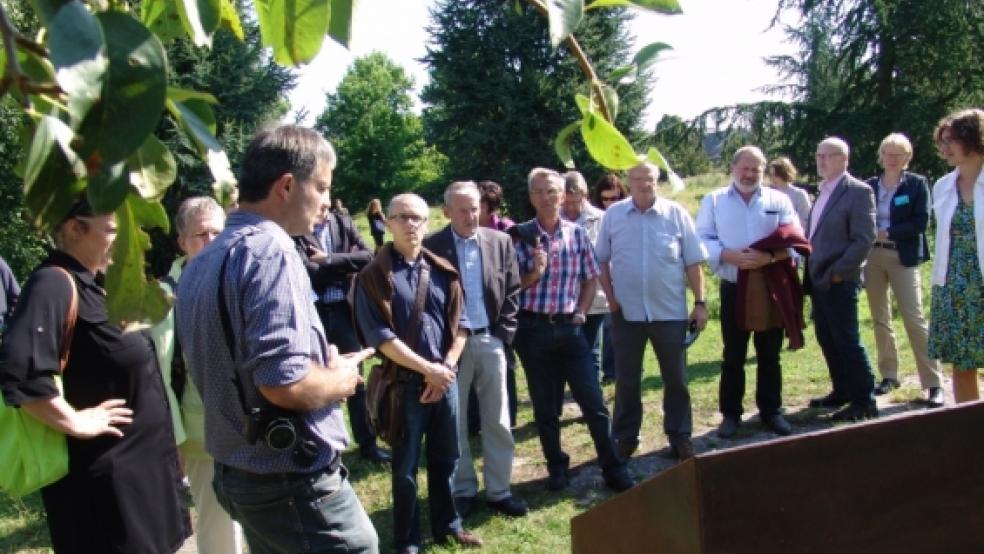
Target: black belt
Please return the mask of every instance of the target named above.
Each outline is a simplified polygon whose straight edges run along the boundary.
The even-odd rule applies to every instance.
[[[575,313],[556,313],[552,314],[535,312],[528,310],[521,310],[520,313],[522,316],[540,321],[544,321],[554,325],[564,323],[569,323],[573,317]]]
[[[471,329],[467,329],[469,336],[484,335],[491,335],[491,328],[487,326],[486,327]]]
[[[898,249],[894,243],[887,242],[875,241],[872,246],[887,249],[894,250]]]
[[[224,464],[220,464],[224,472],[247,479],[259,482],[281,482],[306,477],[316,473],[325,472],[332,474],[336,472],[341,465],[341,456],[337,454],[326,467],[308,472],[289,472],[267,473],[257,473]]]

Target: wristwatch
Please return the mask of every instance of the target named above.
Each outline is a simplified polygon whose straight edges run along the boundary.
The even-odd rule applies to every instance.
[[[572,314],[571,319],[573,323],[576,318],[579,318],[580,322],[583,323],[586,321],[586,315],[584,312],[580,311],[576,311]]]
[[[701,299],[702,300],[696,300],[694,301],[694,305],[700,305],[706,307],[706,301]]]

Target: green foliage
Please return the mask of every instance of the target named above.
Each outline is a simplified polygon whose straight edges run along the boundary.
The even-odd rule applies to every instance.
[[[574,100],[575,94],[589,94],[582,69],[563,47],[553,49],[542,19],[529,7],[517,12],[512,2],[472,0],[442,0],[433,8],[434,24],[430,29],[432,46],[424,58],[432,79],[421,94],[426,106],[423,117],[426,136],[449,159],[448,179],[491,179],[503,185],[511,214],[520,218],[526,215],[526,175],[532,167],[556,165],[559,154],[564,162],[574,162],[591,182],[604,171],[590,159],[581,142],[571,137],[569,158],[554,149],[558,131],[583,118]],[[627,66],[632,59],[631,42],[626,30],[631,14],[623,9],[587,11],[576,31],[577,38],[598,76],[609,76],[615,68]],[[619,96],[619,109],[614,124],[638,150],[647,146],[640,126],[651,74],[644,70],[634,83],[610,83]]]
[[[337,151],[338,163],[333,176],[333,195],[353,206],[362,206],[375,197],[386,199],[398,192],[425,190],[443,176],[444,158],[433,149],[426,146],[419,117],[412,111],[413,104],[411,95],[413,84],[402,68],[381,53],[373,53],[355,60],[344,76],[335,93],[328,95],[326,108],[316,121],[315,128],[331,142]]]
[[[914,146],[913,170],[939,177],[947,169],[936,154],[932,131],[939,119],[955,109],[984,103],[984,6],[981,2],[901,0],[866,2],[846,0],[782,0],[778,8],[798,10],[803,21],[785,31],[800,50],[795,55],[771,57],[770,62],[790,84],[770,88],[793,98],[791,103],[768,102],[714,109],[698,118],[697,125],[706,130],[740,131],[725,148],[733,148],[741,139],[760,144],[771,154],[787,154],[808,174],[816,170],[813,161],[816,144],[828,135],[842,136],[851,146],[851,172],[861,176],[878,174],[877,148],[884,136],[895,131],[908,135]]]
[[[14,165],[21,156],[21,132],[23,116],[20,109],[8,98],[0,102],[0,230],[0,254],[9,264],[17,277],[22,283],[43,257],[45,241],[27,222],[22,180],[15,172]]]
[[[687,124],[682,118],[672,115],[664,115],[662,119],[657,123],[653,140],[654,144],[665,155],[674,161],[674,166],[677,171],[684,176],[692,176],[706,173],[711,170],[712,164],[704,150],[701,131]]]

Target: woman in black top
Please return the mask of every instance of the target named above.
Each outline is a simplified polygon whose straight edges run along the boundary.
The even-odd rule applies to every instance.
[[[383,245],[385,232],[386,232],[385,217],[380,200],[378,199],[372,199],[368,206],[366,214],[370,230],[374,243],[376,249]]]
[[[173,553],[190,534],[190,523],[180,495],[176,447],[161,377],[149,337],[139,332],[125,333],[108,322],[102,278],[117,230],[114,215],[94,216],[84,199],[77,204],[56,231],[58,248],[31,274],[11,320],[0,357],[0,385],[6,404],[18,406],[44,423],[66,434],[69,457],[69,475],[41,490],[53,547],[56,552],[101,553]],[[69,272],[78,294],[78,315],[63,376],[64,396],[60,395],[53,378],[58,370],[64,323],[73,294],[68,277],[59,267]]]

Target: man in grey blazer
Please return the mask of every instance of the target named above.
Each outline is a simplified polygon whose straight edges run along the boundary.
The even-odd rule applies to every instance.
[[[505,345],[510,344],[516,331],[520,280],[515,250],[508,234],[479,226],[480,192],[475,182],[453,182],[444,193],[444,211],[451,224],[424,239],[425,247],[450,261],[459,272],[464,291],[465,307],[470,327],[466,344],[458,364],[459,404],[458,430],[460,457],[453,489],[459,513],[465,518],[470,512],[478,489],[478,481],[469,447],[467,418],[470,388],[474,387],[479,403],[487,505],[500,513],[515,517],[527,515],[528,506],[510,493],[510,485],[514,446],[507,403]]]
[[[811,211],[807,227],[812,249],[807,261],[806,286],[812,297],[815,332],[828,366],[833,390],[827,395],[810,401],[810,407],[838,408],[845,406],[833,415],[834,421],[856,421],[878,416],[874,396],[874,374],[865,349],[860,340],[858,316],[858,298],[862,280],[862,266],[870,251],[876,234],[874,197],[871,188],[848,173],[849,147],[841,138],[829,137],[819,144],[816,155],[818,173],[822,180],[819,196]]]

